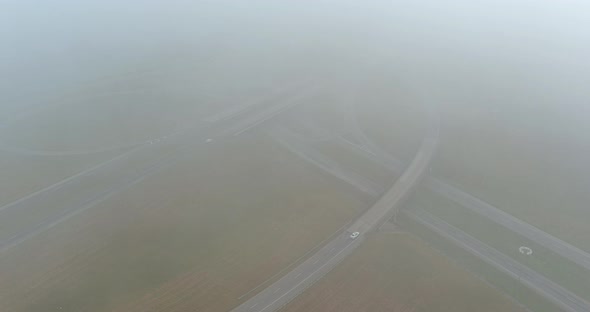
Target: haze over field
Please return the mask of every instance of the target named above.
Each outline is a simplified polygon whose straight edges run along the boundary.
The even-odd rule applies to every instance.
[[[474,297],[482,298],[481,311],[530,309],[534,311],[588,311],[590,307],[590,191],[590,3],[581,0],[495,1],[338,1],[334,0],[306,1],[151,1],[26,1],[6,0],[0,15],[0,311],[292,311],[352,309],[410,311],[432,311],[440,302],[451,311],[474,310]],[[456,285],[448,300],[439,300],[436,288],[446,284]],[[396,293],[390,297],[369,289],[384,288]],[[396,255],[397,249],[409,251],[407,256]]]

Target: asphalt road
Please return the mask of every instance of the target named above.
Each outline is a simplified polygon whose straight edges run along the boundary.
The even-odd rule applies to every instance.
[[[341,260],[363,241],[366,234],[375,229],[388,220],[397,212],[401,203],[418,183],[426,171],[436,150],[438,139],[438,129],[432,129],[436,131],[429,132],[424,140],[420,149],[410,165],[392,187],[370,208],[348,227],[346,231],[329,242],[317,252],[298,266],[278,280],[233,310],[235,312],[258,311],[275,311],[286,304],[328,272]],[[351,233],[359,231],[361,235],[354,239],[350,238]]]
[[[317,91],[318,87],[310,87],[309,89],[298,92],[296,96],[291,96],[286,99],[283,98],[278,104],[269,107],[263,111],[250,111],[246,114],[231,127],[227,131],[222,133],[222,135],[231,134],[236,136],[246,132],[258,126],[276,116],[292,108],[301,101],[301,99],[305,98]]]
[[[452,241],[500,270],[517,279],[547,298],[566,311],[590,311],[590,307],[586,301],[557,284],[509,257],[473,238],[467,234],[443,221],[423,211],[410,211],[406,213],[416,220],[430,228],[438,234]],[[426,185],[432,189],[468,207],[473,210],[478,209],[480,214],[487,216],[499,223],[508,227],[518,229],[517,233],[523,233],[529,236],[535,234],[538,239],[544,238],[543,241],[552,241],[556,244],[555,249],[565,249],[568,254],[577,249],[543,232],[452,186],[432,177],[428,177]],[[375,161],[383,163],[383,159],[378,158],[375,154],[369,153],[363,146],[344,138],[340,138],[341,142],[349,146]],[[399,172],[402,164],[397,164],[393,161],[389,161],[387,166],[393,172]],[[579,261],[584,261],[584,251],[575,254],[582,257]],[[329,163],[335,160],[325,158],[325,162]]]
[[[0,253],[19,244],[36,235],[53,227],[77,214],[89,209],[107,198],[132,186],[181,159],[189,148],[202,144],[207,144],[208,138],[231,134],[237,131],[241,133],[279,114],[289,107],[301,102],[303,92],[296,94],[285,95],[260,107],[256,103],[241,108],[240,113],[232,113],[216,120],[215,124],[201,125],[169,136],[165,139],[154,141],[132,149],[112,159],[16,201],[0,207]]]
[[[458,189],[436,178],[427,178],[427,186],[436,192],[489,219],[540,245],[554,252],[588,270],[590,270],[590,254],[547,233],[505,212],[481,200]]]
[[[588,270],[590,270],[590,254],[531,225],[485,202],[435,177],[427,177],[425,181],[428,188],[441,195],[446,197],[504,227],[554,252]],[[400,173],[403,167],[402,163],[381,151],[376,151],[369,146],[351,141],[345,138],[339,137],[338,139],[343,145],[347,146],[353,151],[371,160],[376,163],[379,163],[393,173]]]
[[[349,168],[343,169],[338,163],[327,157],[314,148],[310,148],[309,144],[292,131],[281,126],[275,126],[269,133],[274,139],[296,155],[349,185],[373,197],[377,197],[385,191],[384,187],[370,180],[363,177]]]
[[[520,281],[564,310],[570,312],[585,312],[590,311],[590,304],[586,301],[531,269],[483,243],[431,214],[422,210],[403,211],[411,218],[427,227],[436,233],[458,245],[469,252],[480,258],[497,269]]]
[[[327,273],[349,254],[362,242],[362,238],[352,239],[349,232],[344,232],[325,245],[310,257],[280,279],[232,311],[239,312],[264,312],[275,311],[282,307],[292,300],[318,279]]]
[[[369,210],[353,223],[349,229],[352,232],[366,233],[377,228],[383,223],[395,216],[399,211],[401,203],[410,195],[413,188],[417,186],[419,182],[429,167],[431,161],[436,150],[438,142],[437,134],[429,134],[429,136],[424,140],[420,149],[412,161],[410,165],[403,173],[390,190],[385,193]]]
[[[590,311],[590,307],[587,302],[564,288],[516,261],[494,249],[473,238],[443,221],[423,211],[417,212],[409,211],[410,216],[426,225],[442,236],[450,239],[497,268],[522,282],[567,311]],[[583,267],[589,268],[590,262],[590,256],[585,252],[558,239],[502,211],[436,178],[428,177],[425,185],[434,191],[527,238],[548,248]],[[380,149],[374,150],[373,144],[368,146],[364,144],[365,137],[356,135],[352,141],[342,136],[335,137],[339,142],[348,147],[353,151],[387,168],[393,173],[400,173],[403,167],[401,162],[384,153]],[[332,159],[325,158],[323,163],[335,163]],[[343,171],[340,175],[346,174]]]
[[[186,132],[182,129],[181,131],[141,142],[137,142],[126,144],[122,144],[93,149],[56,151],[46,150],[36,150],[13,146],[0,142],[0,151],[29,156],[78,156],[117,151],[122,151],[154,142],[159,142],[164,140],[181,132]],[[271,91],[260,97],[251,99],[244,102],[221,111],[202,120],[206,123],[213,124],[237,117],[247,111],[251,111],[256,107],[276,101],[280,101],[282,96],[288,96],[295,91],[302,91],[306,84],[300,83],[284,86]],[[239,124],[235,127],[240,129]],[[258,122],[263,122],[266,120],[262,120]],[[243,122],[247,124],[248,120]]]
[[[244,112],[253,109],[254,107],[279,100],[283,96],[287,96],[293,93],[294,89],[297,90],[303,87],[301,84],[294,84],[280,87],[270,91],[266,94],[260,97],[254,98],[238,104],[207,117],[202,120],[208,123],[213,124],[221,121],[230,119],[238,116]]]

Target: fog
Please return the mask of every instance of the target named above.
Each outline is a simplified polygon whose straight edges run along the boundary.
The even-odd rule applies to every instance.
[[[487,310],[588,311],[590,296],[590,210],[590,165],[590,3],[581,0],[493,1],[334,1],[230,1],[137,0],[121,1],[4,1],[0,14],[0,311],[168,311],[168,307],[152,297],[181,303],[176,311],[256,311],[266,304],[267,310],[322,311],[333,307],[310,294],[351,282],[340,268],[395,255],[376,253],[377,246],[434,250],[481,284],[491,303]],[[334,305],[359,310],[363,300],[378,302],[380,309],[406,311],[392,301],[404,302],[410,311],[429,311],[438,304],[419,291],[410,304],[393,284],[375,286],[376,277],[361,276],[369,288],[398,290],[393,301],[348,292],[342,287]],[[459,291],[449,310],[473,309],[465,299],[479,296]],[[416,242],[389,241],[385,233],[415,237]],[[312,265],[330,268],[318,276]],[[169,297],[176,286],[184,299]],[[326,275],[325,284],[306,285]],[[403,276],[405,286],[419,277]],[[525,255],[521,247],[531,248],[533,255]]]
[[[520,1],[516,3],[505,1],[414,1],[410,3],[371,1],[360,4],[350,1],[324,1],[297,4],[267,1],[197,1],[171,1],[165,5],[158,1],[90,1],[83,3],[75,1],[39,2],[31,1],[4,1],[1,22],[3,37],[1,58],[3,110],[15,111],[35,101],[34,94],[60,91],[100,77],[113,76],[142,67],[155,67],[164,59],[199,55],[204,60],[222,54],[239,55],[239,50],[246,50],[244,54],[263,53],[268,64],[288,60],[295,67],[309,69],[331,61],[336,68],[360,64],[378,67],[410,82],[411,86],[441,102],[469,101],[470,105],[488,106],[490,110],[537,110],[540,118],[557,114],[574,121],[561,125],[567,128],[586,123],[589,73],[588,5],[583,1]],[[581,133],[578,129],[564,129],[564,138]]]

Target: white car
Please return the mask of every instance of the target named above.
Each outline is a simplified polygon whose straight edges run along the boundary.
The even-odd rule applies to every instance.
[[[353,232],[350,236],[350,238],[354,239],[358,237],[360,234],[359,232]]]

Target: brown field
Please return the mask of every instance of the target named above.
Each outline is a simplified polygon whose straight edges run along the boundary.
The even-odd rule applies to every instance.
[[[339,312],[353,311],[423,312],[474,312],[520,312],[524,311],[494,289],[452,263],[446,258],[418,239],[403,233],[381,232],[370,238],[339,266],[280,311],[285,312],[306,311]]]
[[[355,216],[364,205],[355,195],[347,193],[324,176],[267,139],[247,134],[239,138],[223,140],[195,150],[173,166],[99,204],[87,212],[74,217],[10,250],[0,257],[0,311],[41,311],[227,311],[247,298],[239,298],[292,263]]]

